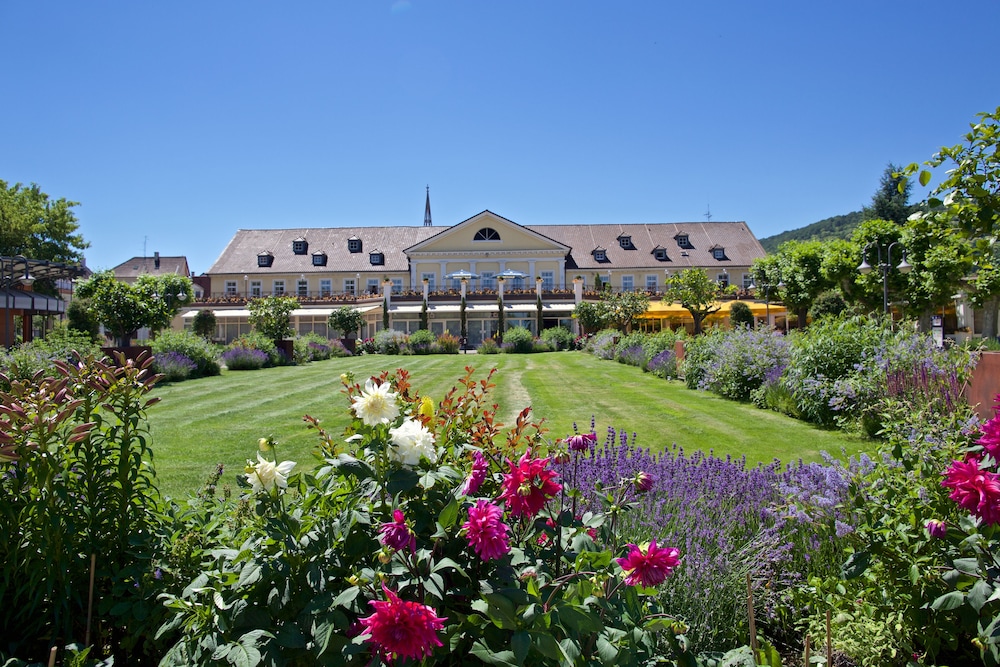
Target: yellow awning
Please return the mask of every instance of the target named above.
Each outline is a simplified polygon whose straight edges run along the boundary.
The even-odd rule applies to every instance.
[[[651,319],[668,318],[691,318],[690,313],[678,303],[668,303],[661,301],[651,301],[646,312],[638,317]],[[769,311],[772,316],[786,314],[786,309],[783,305],[769,304],[749,300],[740,302],[750,307],[752,313],[756,316],[766,316]],[[720,308],[708,317],[728,317],[732,306],[738,300],[729,300],[716,302],[712,306]]]

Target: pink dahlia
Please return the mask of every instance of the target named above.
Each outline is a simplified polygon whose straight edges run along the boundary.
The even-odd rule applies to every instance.
[[[954,461],[946,472],[942,485],[952,489],[949,497],[958,504],[988,524],[1000,524],[1000,475],[980,469],[980,461],[975,457],[970,457],[964,461]]]
[[[473,455],[473,464],[470,474],[461,487],[460,492],[464,495],[472,495],[477,492],[485,479],[488,471],[488,462],[481,452],[475,451]]]
[[[404,513],[399,509],[395,509],[393,512],[394,521],[381,524],[380,531],[381,535],[380,540],[383,545],[395,550],[401,550],[408,547],[411,551],[415,551],[415,536],[406,523]]]
[[[508,459],[510,471],[503,475],[502,489],[500,497],[504,500],[511,516],[518,517],[523,516],[534,517],[548,501],[562,490],[562,485],[556,481],[559,474],[548,468],[549,458],[539,459],[531,458],[531,453],[529,449],[522,456],[520,460],[516,463]]]
[[[936,538],[944,538],[947,534],[947,524],[943,521],[935,519],[931,519],[926,522],[925,527],[930,536]]]
[[[503,512],[502,508],[485,500],[479,500],[468,511],[468,520],[463,526],[470,547],[484,560],[498,559],[510,552],[508,537],[508,526],[502,522]]]
[[[384,585],[382,587],[387,599],[384,601],[374,600],[369,603],[375,609],[371,615],[360,620],[365,629],[361,634],[370,636],[369,641],[375,645],[376,651],[390,661],[397,657],[417,659],[431,655],[433,648],[442,645],[436,633],[443,629],[444,617],[437,617],[431,607],[415,602],[402,600]]]
[[[645,551],[634,544],[628,544],[629,552],[626,557],[615,559],[627,574],[625,584],[629,585],[656,586],[663,582],[679,563],[679,550],[675,548],[658,548],[655,541],[651,541]]]
[[[981,436],[977,443],[983,446],[984,450],[992,456],[995,461],[1000,461],[1000,416],[996,416],[981,425]]]
[[[634,480],[634,487],[637,493],[644,493],[651,490],[656,480],[656,477],[644,471],[640,471],[636,476]]]

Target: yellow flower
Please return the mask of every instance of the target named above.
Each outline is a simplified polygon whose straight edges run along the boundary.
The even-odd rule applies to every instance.
[[[421,405],[419,409],[419,415],[429,418],[433,418],[434,414],[434,403],[432,399],[428,397],[424,397],[421,402]]]

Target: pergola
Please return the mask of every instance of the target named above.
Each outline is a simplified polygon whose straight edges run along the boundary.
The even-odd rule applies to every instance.
[[[58,315],[65,312],[66,302],[62,298],[38,293],[32,290],[35,281],[41,279],[49,279],[54,281],[67,280],[82,276],[87,272],[83,266],[40,260],[33,260],[20,255],[0,257],[0,337],[7,348],[13,346],[17,340],[14,322],[16,316],[22,318],[22,330],[21,339],[25,342],[32,340],[32,315]]]

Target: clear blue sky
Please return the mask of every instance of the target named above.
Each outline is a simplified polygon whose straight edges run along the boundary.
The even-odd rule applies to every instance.
[[[0,0],[0,122],[0,180],[39,184],[49,195],[75,200],[91,268],[108,268],[139,254],[187,255],[195,273],[207,270],[238,228],[422,224],[425,186],[430,185],[434,223],[450,226],[487,208],[520,224],[627,223],[705,220],[745,220],[759,238],[858,209],[870,201],[886,163],[922,162],[941,146],[958,143],[977,113],[1000,106],[1000,70],[996,42],[1000,2],[912,0],[644,2],[415,0],[139,2],[118,0],[100,2]]]

